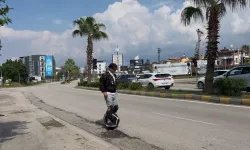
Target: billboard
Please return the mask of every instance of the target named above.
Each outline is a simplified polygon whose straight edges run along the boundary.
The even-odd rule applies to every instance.
[[[121,66],[120,69],[121,67],[121,71],[128,71],[128,66]]]
[[[198,71],[197,69],[198,74],[206,74],[207,68],[207,60],[197,60],[197,65]]]
[[[143,59],[138,59],[140,60],[130,60],[130,66],[134,66],[132,67],[137,66],[143,66],[144,64],[144,63]]]
[[[46,64],[45,69],[46,71],[45,76],[48,77],[52,77],[53,75],[52,59],[52,56],[46,56],[45,59],[45,66]]]
[[[189,67],[188,68],[187,63],[176,63],[172,64],[153,64],[153,68],[155,73],[168,73],[172,75],[186,75],[190,73],[191,71]]]

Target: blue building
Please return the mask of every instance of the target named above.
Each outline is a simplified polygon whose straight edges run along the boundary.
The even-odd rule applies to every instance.
[[[52,78],[53,75],[56,74],[56,66],[55,59],[53,55],[30,55],[32,56],[27,56],[19,57],[19,59],[21,59],[23,63],[26,67],[27,70],[29,74],[29,77],[40,77],[45,79],[49,79]]]

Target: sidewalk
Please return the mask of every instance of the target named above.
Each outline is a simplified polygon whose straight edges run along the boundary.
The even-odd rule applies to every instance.
[[[19,150],[23,149],[28,150],[89,150],[108,150],[119,149],[114,147],[108,143],[90,134],[58,119],[32,105],[20,92],[16,92],[0,91],[0,150]]]

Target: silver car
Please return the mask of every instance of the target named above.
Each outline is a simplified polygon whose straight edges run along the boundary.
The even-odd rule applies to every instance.
[[[246,87],[246,91],[249,92],[250,92],[250,66],[238,66],[240,67],[236,67],[230,70],[225,74],[224,73],[224,77],[231,78],[240,78],[245,80],[247,85]]]
[[[230,70],[216,70],[214,73],[214,79],[219,78],[223,78],[226,76],[223,76],[225,73],[229,71]],[[205,76],[200,78],[199,78],[197,82],[197,88],[202,89],[204,88],[205,82]]]

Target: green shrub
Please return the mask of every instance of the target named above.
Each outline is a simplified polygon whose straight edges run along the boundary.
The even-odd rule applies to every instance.
[[[82,81],[78,82],[78,86],[87,86],[88,82],[87,84],[87,81],[83,81],[81,82]]]
[[[140,83],[131,83],[129,87],[130,90],[137,90],[142,89],[142,84]]]
[[[154,85],[153,84],[149,84],[146,86],[146,90],[150,91],[154,90]]]
[[[241,95],[241,91],[245,90],[246,86],[246,81],[244,79],[236,78],[219,78],[215,80],[213,84],[214,92],[216,94],[224,95],[229,96],[237,96]]]
[[[99,82],[90,82],[92,83],[87,83],[86,86],[88,87],[92,87],[99,88],[100,84]]]
[[[128,89],[129,88],[131,83],[127,82],[125,83],[120,83],[117,85],[117,89]]]

